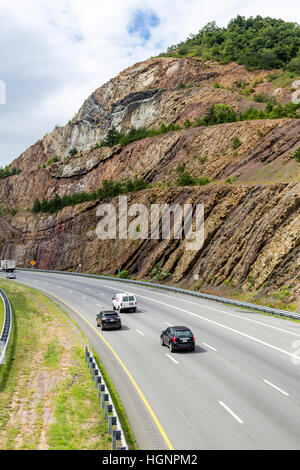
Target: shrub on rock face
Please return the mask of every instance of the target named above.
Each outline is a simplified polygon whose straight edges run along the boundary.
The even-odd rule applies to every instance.
[[[78,154],[78,151],[75,147],[73,148],[69,151],[69,156],[74,156]]]
[[[299,161],[300,163],[300,147],[298,147],[298,148],[294,153],[294,157],[298,163]]]
[[[235,150],[239,148],[242,144],[239,138],[237,137],[236,136],[233,140],[232,145],[232,149]]]
[[[181,175],[178,179],[176,184],[178,185],[176,186],[193,186],[197,184],[197,178],[191,175],[187,172],[185,172],[181,174]]]
[[[128,271],[126,270],[124,270],[120,272],[118,276],[121,279],[130,279],[130,276]]]
[[[198,178],[185,171],[180,176],[176,182],[177,187],[178,186],[195,186],[199,185],[202,186],[209,183],[210,181],[208,177],[200,177]]]
[[[153,268],[152,270],[152,274],[154,278],[158,281],[163,281],[171,277],[172,277],[172,273],[171,273],[167,270],[165,270],[163,271],[159,264],[156,264]]]

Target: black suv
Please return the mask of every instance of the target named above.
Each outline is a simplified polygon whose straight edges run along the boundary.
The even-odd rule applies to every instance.
[[[190,329],[186,327],[182,326],[175,326],[169,328],[161,333],[160,342],[162,346],[166,345],[170,348],[170,352],[174,352],[174,350],[181,350],[188,349],[194,352],[195,348],[195,339]]]
[[[101,330],[108,329],[121,329],[122,325],[121,324],[121,319],[119,315],[116,312],[112,311],[102,311],[96,316],[97,326],[102,328],[101,329]]]

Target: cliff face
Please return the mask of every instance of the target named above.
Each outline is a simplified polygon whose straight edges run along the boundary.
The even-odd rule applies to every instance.
[[[95,91],[86,101],[75,117],[64,128],[58,128],[23,153],[14,163],[23,173],[0,181],[0,202],[9,210],[17,208],[17,215],[3,215],[0,220],[0,247],[3,258],[15,257],[20,265],[27,266],[34,258],[40,268],[77,270],[80,263],[85,272],[115,273],[119,269],[127,269],[137,277],[144,278],[151,275],[152,268],[157,263],[173,274],[173,282],[191,285],[194,274],[198,273],[205,286],[217,288],[226,282],[245,291],[261,289],[266,294],[288,287],[294,300],[299,298],[300,238],[300,166],[292,155],[300,145],[300,120],[294,119],[260,120],[186,129],[132,143],[125,147],[95,148],[113,125],[124,133],[131,127],[159,127],[162,122],[167,125],[173,122],[182,125],[185,120],[203,116],[208,107],[216,103],[228,104],[239,112],[253,106],[264,109],[264,105],[253,101],[251,96],[241,92],[241,83],[258,93],[276,97],[278,102],[285,103],[291,100],[291,86],[279,89],[266,79],[268,71],[250,72],[235,64],[223,65],[205,62],[195,58],[178,59],[158,58],[134,65]],[[185,250],[185,241],[124,240],[100,241],[96,235],[96,202],[84,203],[72,208],[66,208],[54,215],[33,215],[30,210],[36,198],[40,199],[93,190],[101,186],[104,179],[116,180],[126,176],[140,176],[154,185],[174,182],[178,177],[179,165],[194,176],[208,176],[212,182],[204,187],[153,189],[129,195],[129,200],[134,203],[145,203],[150,210],[150,203],[205,203],[205,242],[201,251],[191,252]],[[46,166],[46,161],[55,157],[60,161]],[[79,154],[69,157],[69,150],[75,147]],[[233,142],[238,137],[240,144],[237,149],[233,149]],[[235,180],[234,184],[224,184],[227,177]],[[117,205],[117,198],[112,201]]]

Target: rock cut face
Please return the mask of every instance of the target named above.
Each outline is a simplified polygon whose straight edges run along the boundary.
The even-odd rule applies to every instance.
[[[226,104],[239,112],[252,106],[263,110],[266,104],[253,101],[253,96],[240,91],[241,82],[267,96],[275,96],[278,103],[291,102],[295,90],[290,87],[278,88],[266,79],[269,71],[249,71],[234,63],[224,65],[195,58],[155,58],[132,66],[96,90],[67,125],[56,129],[24,152],[12,165],[22,169],[22,174],[0,180],[0,202],[5,210],[0,220],[0,247],[3,258],[16,258],[19,266],[27,266],[33,257],[40,268],[74,270],[80,265],[85,272],[115,274],[117,266],[140,278],[150,277],[155,263],[172,273],[172,281],[191,286],[194,273],[198,273],[206,288],[220,289],[228,279],[235,288],[247,291],[251,279],[251,290],[272,293],[288,285],[293,299],[299,299],[300,165],[293,156],[300,144],[300,119],[280,119],[244,121],[205,127],[184,127],[184,123],[203,116],[209,107],[218,103]],[[100,241],[97,237],[96,201],[66,208],[55,214],[32,214],[31,209],[35,200],[92,191],[100,187],[104,180],[142,177],[153,185],[153,189],[129,195],[130,202],[149,206],[156,203],[205,203],[205,243],[201,250],[191,253],[187,252],[183,241],[124,240]],[[98,144],[113,126],[125,134],[132,127],[158,128],[161,124],[179,124],[183,129],[134,142],[124,147],[119,146],[99,148]],[[182,168],[194,177],[208,177],[211,183],[207,186],[178,188],[175,184]],[[116,197],[110,201],[117,207],[119,201]],[[239,142],[238,148],[233,148],[234,139]],[[76,147],[77,154],[68,155]],[[18,208],[17,215],[9,213]]]
[[[171,58],[156,58],[133,66],[122,72],[116,77],[96,90],[85,102],[75,117],[65,127],[57,129],[45,139],[45,146],[49,155],[60,157],[67,155],[69,150],[74,147],[81,151],[89,150],[94,144],[102,140],[113,125],[120,131],[126,132],[130,127],[159,127],[162,121],[167,125],[172,122],[182,121],[183,118],[192,118],[206,109],[208,105],[220,102],[233,105],[240,110],[246,109],[249,105],[249,100],[240,97],[238,102],[231,90],[235,84],[242,80],[246,83],[253,83],[257,77],[264,78],[269,73],[265,71],[247,72],[244,67],[234,64],[221,65],[217,63],[208,63],[196,58],[179,59]],[[271,91],[272,85],[259,85],[259,89]],[[218,89],[212,86],[217,82],[223,87]]]

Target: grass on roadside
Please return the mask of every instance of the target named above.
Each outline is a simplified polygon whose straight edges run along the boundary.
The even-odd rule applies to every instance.
[[[4,320],[4,305],[2,300],[0,297],[0,336],[2,331]]]
[[[11,338],[7,352],[6,363],[0,367],[0,449],[13,450],[31,450],[35,449],[66,450],[78,449],[91,450],[111,450],[111,437],[107,432],[108,427],[97,392],[84,359],[84,346],[87,340],[77,326],[59,306],[42,294],[32,289],[0,281],[0,286],[8,296],[12,305],[13,325]],[[123,412],[121,419],[125,427],[124,431],[129,437],[128,443],[131,448],[137,448],[124,411],[115,391],[114,401]],[[115,389],[111,383],[111,390]]]

